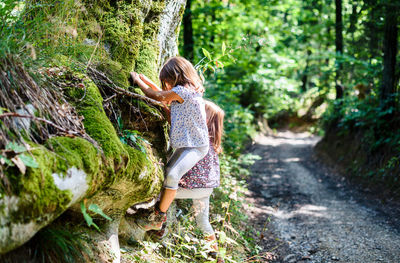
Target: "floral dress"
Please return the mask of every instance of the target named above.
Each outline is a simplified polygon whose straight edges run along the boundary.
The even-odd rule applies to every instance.
[[[179,182],[179,187],[188,189],[199,188],[217,188],[220,184],[220,171],[218,154],[215,151],[212,142],[210,142],[209,150],[206,156],[202,159],[181,178]]]

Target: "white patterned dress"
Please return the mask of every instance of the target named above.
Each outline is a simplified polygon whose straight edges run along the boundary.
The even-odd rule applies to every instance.
[[[209,140],[208,131],[206,123],[206,119],[205,106],[202,94],[192,90],[190,90],[182,86],[176,86],[171,89],[185,101],[182,103],[175,101],[171,103],[171,123],[170,138],[171,146],[176,149],[186,147],[201,147],[209,145]]]

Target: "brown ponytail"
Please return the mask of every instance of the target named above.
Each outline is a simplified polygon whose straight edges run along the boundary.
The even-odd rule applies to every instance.
[[[205,107],[207,119],[207,125],[210,139],[212,143],[217,154],[221,153],[222,151],[221,143],[222,143],[223,126],[223,122],[225,114],[225,113],[219,106],[212,102],[207,100],[205,100]]]

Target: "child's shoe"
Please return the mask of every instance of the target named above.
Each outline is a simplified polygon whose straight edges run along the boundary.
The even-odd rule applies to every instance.
[[[145,231],[154,230],[160,230],[162,227],[167,218],[166,213],[162,212],[157,208],[153,208],[149,215],[148,216],[137,219],[136,223],[139,227]]]
[[[162,228],[159,230],[152,230],[148,232],[148,234],[153,241],[160,241],[164,239],[167,235],[168,233],[168,229],[167,224],[163,224]]]
[[[220,256],[219,256],[218,252],[216,252],[212,251],[214,252],[209,252],[208,254],[211,258],[215,259],[217,263],[225,263],[224,259]]]

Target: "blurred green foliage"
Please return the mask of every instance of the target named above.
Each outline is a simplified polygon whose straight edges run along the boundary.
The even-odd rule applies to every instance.
[[[286,0],[282,1],[266,0],[244,1],[235,0],[225,1],[212,0],[208,1],[191,0],[191,5],[194,63],[208,64],[200,69],[206,80],[206,96],[221,106],[227,112],[225,126],[225,148],[229,153],[238,155],[246,140],[256,132],[257,121],[261,118],[267,118],[270,123],[284,116],[301,117],[315,100],[322,97],[323,101],[318,110],[317,119],[324,112],[321,123],[326,132],[336,124],[341,133],[363,133],[362,139],[372,154],[378,149],[388,147],[397,150],[398,138],[397,131],[400,127],[399,112],[398,80],[400,76],[400,57],[397,53],[396,79],[397,83],[397,94],[392,94],[397,106],[386,108],[379,98],[382,81],[385,13],[395,3],[387,0],[372,1],[368,0],[350,1],[342,1],[344,50],[342,54],[336,53],[335,40],[335,0]],[[336,71],[341,64],[339,83],[344,86],[344,97],[339,101],[335,100]],[[190,54],[185,50],[184,39],[182,29],[180,41],[180,54]],[[389,158],[388,167],[397,162]],[[319,131],[319,128],[312,127],[311,131]],[[393,155],[399,151],[390,151]]]

